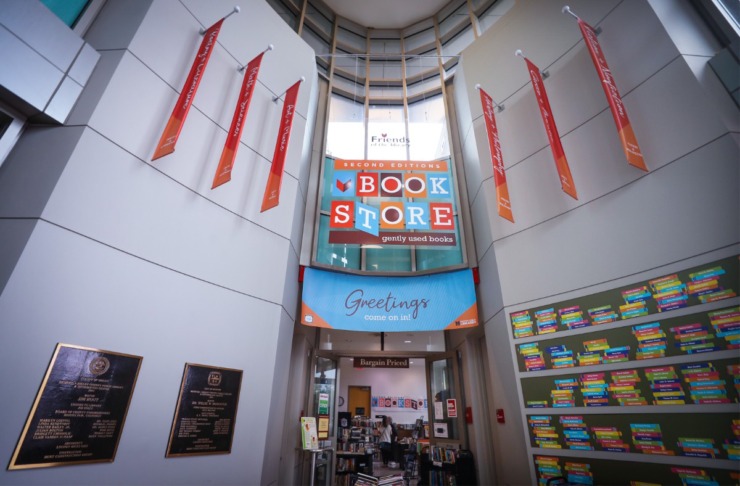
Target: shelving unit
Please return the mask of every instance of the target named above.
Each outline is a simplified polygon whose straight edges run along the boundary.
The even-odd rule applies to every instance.
[[[680,482],[682,474],[704,474],[721,482],[738,482],[740,466],[740,351],[732,334],[740,325],[740,298],[733,295],[738,289],[738,260],[735,256],[665,275],[658,274],[629,285],[560,302],[548,303],[527,309],[511,308],[507,319],[522,417],[528,436],[527,445],[533,476],[544,480],[556,470],[567,476],[566,466],[600,484],[641,481],[665,484]],[[675,295],[684,300],[681,308],[660,307],[651,298],[656,292],[653,282],[677,281]],[[596,325],[588,311],[600,307],[612,310],[617,319]],[[712,296],[701,298],[685,290],[704,286],[713,288],[720,300],[706,302]],[[642,302],[644,316],[620,318],[632,302]],[[565,315],[583,315],[582,327],[568,329],[561,317]],[[612,441],[594,437],[594,429],[621,443],[629,452],[619,451],[619,446],[604,450]],[[539,310],[545,333],[526,336],[528,314],[533,334],[540,329],[534,315]],[[722,326],[709,317],[713,314],[731,315]],[[644,286],[648,297],[628,302],[625,296],[635,297]],[[613,362],[604,364],[605,350],[612,350]],[[648,359],[636,359],[638,350],[647,350]],[[597,364],[580,365],[577,356],[584,359]],[[614,378],[625,375],[631,380],[615,382]],[[691,278],[698,275],[709,275],[709,280]],[[706,394],[703,401],[724,403],[697,403]],[[625,461],[636,465],[625,469]]]
[[[377,420],[362,416],[354,416],[350,427],[338,427],[336,462],[336,486],[352,486],[356,483],[358,473],[373,476],[373,457],[375,449],[375,437],[373,432],[377,425]]]

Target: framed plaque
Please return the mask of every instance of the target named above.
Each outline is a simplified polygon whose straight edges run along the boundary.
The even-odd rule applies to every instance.
[[[167,448],[166,457],[212,454],[229,454],[231,450],[241,383],[243,371],[239,370],[186,363],[175,413]]]
[[[8,469],[13,470],[99,462],[113,462],[143,357],[59,343],[56,348],[10,462]]]

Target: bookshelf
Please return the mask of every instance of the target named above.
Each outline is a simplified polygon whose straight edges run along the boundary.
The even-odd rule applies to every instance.
[[[633,480],[661,484],[682,483],[686,478],[735,484],[740,477],[740,315],[738,255],[691,266],[676,271],[651,275],[623,286],[559,302],[549,302],[529,308],[511,307],[508,320],[522,416],[528,436],[527,447],[539,485],[551,477],[562,476],[580,484],[630,484]]]
[[[365,416],[354,416],[346,427],[341,426],[344,422],[340,416],[337,437],[336,466],[336,486],[354,486],[358,480],[358,473],[372,477],[373,471],[373,456],[376,449],[374,431],[378,425],[378,421]]]

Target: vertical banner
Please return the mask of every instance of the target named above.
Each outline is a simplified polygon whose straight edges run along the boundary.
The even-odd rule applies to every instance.
[[[152,161],[174,152],[177,141],[205,70],[210,57],[214,49],[224,19],[222,18],[206,31],[197,54],[194,60],[189,73],[176,104],[172,112],[152,157]]]
[[[496,190],[497,204],[498,214],[513,223],[514,221],[510,203],[508,189],[499,138],[494,115],[493,102],[492,98],[481,88],[479,88],[489,146],[493,167],[493,172]]]
[[[251,100],[254,90],[262,59],[264,52],[253,59],[246,67],[243,82],[230,127],[213,181],[212,188],[213,189],[231,180],[231,173],[240,142],[241,136]]]
[[[302,80],[299,80],[287,90],[286,94],[281,118],[281,122],[278,134],[270,172],[262,202],[261,213],[276,206],[279,204],[279,198],[284,165],[288,147],[299,87]]]
[[[583,37],[601,81],[606,96],[609,104],[628,163],[644,171],[648,171],[629,120],[622,100],[597,38],[595,30],[585,22],[578,18],[578,23]]]
[[[547,135],[555,161],[561,184],[563,191],[575,199],[578,199],[576,190],[570,170],[560,139],[544,85],[539,68],[525,57],[533,87],[538,103]]]

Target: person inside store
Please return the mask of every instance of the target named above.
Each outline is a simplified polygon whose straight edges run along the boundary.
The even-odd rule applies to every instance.
[[[391,417],[386,415],[383,418],[381,425],[378,429],[379,433],[379,445],[381,452],[383,464],[387,466],[389,461],[392,457],[393,451],[393,442],[395,442],[396,436],[395,426],[394,425]]]

